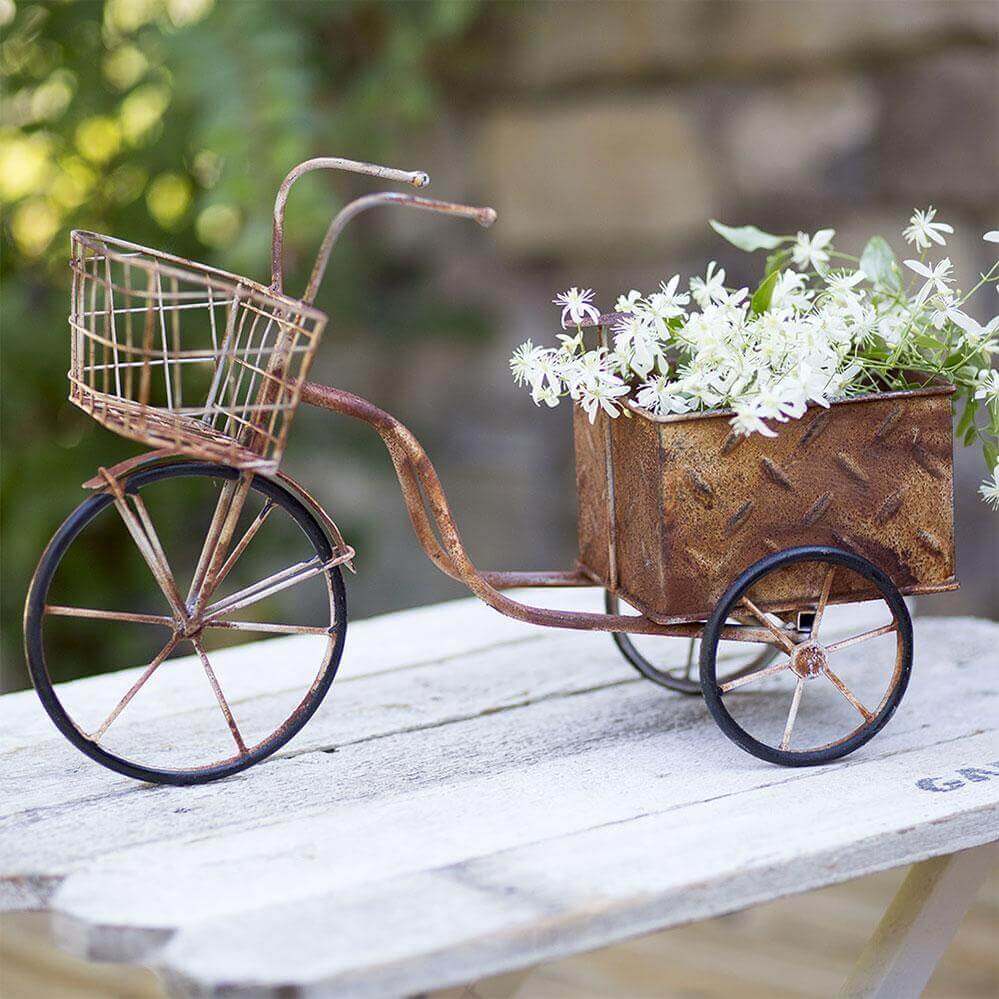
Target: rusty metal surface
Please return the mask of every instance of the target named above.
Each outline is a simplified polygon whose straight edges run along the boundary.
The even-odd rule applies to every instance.
[[[950,385],[870,396],[810,409],[802,419],[782,426],[776,438],[734,436],[725,413],[709,413],[653,420],[636,410],[631,419],[598,418],[597,425],[612,423],[612,461],[616,498],[613,511],[618,553],[618,591],[627,602],[656,621],[671,623],[706,619],[731,579],[766,554],[796,546],[826,544],[857,552],[885,571],[905,594],[955,589]],[[603,459],[589,443],[599,435],[580,426],[587,418],[577,410],[577,480],[580,485],[580,550],[584,571],[608,585],[605,562],[590,555],[606,538],[606,488],[599,483]],[[756,598],[768,610],[790,610],[817,601],[823,580],[803,566],[781,573]],[[869,598],[870,591],[834,588],[830,602]]]
[[[528,623],[577,630],[615,631],[676,637],[697,637],[701,631],[697,625],[681,623],[669,625],[655,622],[646,616],[588,613],[536,607],[511,599],[499,591],[507,585],[585,585],[578,573],[499,573],[478,571],[466,552],[437,474],[425,451],[410,431],[393,416],[361,397],[333,387],[307,382],[302,386],[301,401],[362,421],[377,431],[386,445],[401,485],[408,512],[419,542],[430,559],[446,574],[468,586],[475,595],[503,614]],[[721,631],[724,639],[774,645],[775,637],[767,628],[749,625],[728,625]]]
[[[83,231],[72,232],[73,283],[70,318],[70,400],[111,431],[150,446],[247,469],[270,471],[278,466],[298,400],[297,391],[315,353],[326,319],[324,314],[247,279],[117,239]]]
[[[348,203],[331,221],[302,300],[287,297],[283,291],[284,208],[292,186],[301,175],[319,169],[345,170],[423,187],[430,182],[427,174],[337,158],[317,158],[298,165],[286,177],[277,194],[273,215],[272,284],[267,288],[256,281],[118,239],[84,231],[72,232],[72,259],[70,401],[115,433],[161,450],[266,473],[277,471],[298,401],[298,391],[315,354],[327,317],[312,305],[337,238],[354,217],[375,205],[392,204],[473,220],[486,227],[496,220],[495,210],[391,192],[368,195]]]
[[[418,188],[429,185],[431,178],[423,171],[405,171],[370,163],[335,157],[318,157],[300,163],[287,174],[279,188],[275,201],[273,214],[272,257],[272,288],[279,292],[283,290],[283,257],[285,208],[292,186],[303,175],[318,170],[336,170],[361,174],[411,185]]]

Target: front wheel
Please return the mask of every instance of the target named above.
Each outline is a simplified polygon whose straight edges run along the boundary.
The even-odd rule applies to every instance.
[[[63,523],[44,552],[29,589],[25,611],[25,648],[29,671],[44,708],[65,737],[90,758],[112,770],[140,780],[177,785],[202,783],[234,774],[269,756],[291,739],[313,715],[332,684],[342,655],[346,632],[346,594],[332,543],[312,512],[290,491],[274,480],[210,463],[182,462],[140,470],[83,501]],[[83,683],[60,682],[86,673]]]
[[[907,688],[912,664],[912,626],[902,595],[887,576],[869,561],[851,552],[827,547],[801,547],[780,552],[760,560],[736,579],[723,596],[706,625],[701,645],[700,678],[705,702],[722,731],[748,753],[770,762],[791,766],[821,765],[849,754],[871,739],[891,718]],[[716,657],[721,629],[730,618],[747,619],[771,632],[781,655],[774,664],[731,680],[717,677]],[[829,642],[823,638],[829,604],[871,599],[872,592],[877,602],[876,626]],[[773,610],[786,612],[789,605],[808,626],[803,633],[790,632]],[[776,594],[795,594],[793,599],[769,599]]]

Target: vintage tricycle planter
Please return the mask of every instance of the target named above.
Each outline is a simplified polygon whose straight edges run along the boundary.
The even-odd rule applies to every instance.
[[[904,694],[912,664],[912,630],[903,595],[955,588],[949,385],[886,393],[813,409],[773,439],[733,437],[723,412],[655,419],[633,406],[629,419],[575,417],[580,559],[573,571],[486,572],[475,567],[465,550],[435,470],[416,438],[394,417],[354,394],[307,380],[327,317],[312,305],[334,245],[349,220],[374,205],[400,205],[492,224],[495,212],[398,193],[371,194],[347,205],[331,223],[302,300],[283,294],[283,211],[292,183],[311,169],[344,169],[423,187],[427,175],[325,157],[301,164],[286,177],[275,204],[271,286],[93,233],[73,232],[70,399],[105,427],[156,449],[105,469],[84,485],[93,493],[63,522],[42,557],[27,596],[24,645],[33,682],[56,727],[82,752],[112,770],[146,781],[192,785],[236,773],[275,752],[304,726],[329,690],[343,654],[347,620],[342,565],[351,568],[355,552],[314,497],[278,468],[295,408],[302,402],[362,421],[375,429],[387,445],[418,540],[434,564],[502,614],[549,627],[610,632],[631,664],[663,687],[702,695],[723,731],[754,756],[787,766],[824,763],[850,753],[883,728]],[[106,745],[116,720],[177,649],[194,648],[234,747],[215,757],[166,766],[151,762],[150,740],[161,737],[182,753],[184,738],[137,725],[134,748]],[[74,715],[50,677],[45,626],[53,619],[166,629],[167,640],[120,698],[87,721]],[[209,638],[235,632],[310,635],[319,641],[301,693],[277,723],[246,735],[209,655]],[[159,589],[160,613],[56,604],[51,595],[61,562],[89,525],[114,509]],[[216,487],[211,518],[185,592],[154,525],[156,492],[181,480],[205,480]],[[223,582],[266,521],[284,517],[305,537],[309,554],[221,597]],[[307,625],[245,620],[236,614],[309,580],[325,584],[322,620]],[[607,614],[547,609],[515,601],[501,591],[522,587],[603,587]],[[829,604],[878,600],[888,612],[884,624],[823,643],[820,629]],[[889,647],[864,664],[879,693],[864,701],[831,666],[838,651],[884,639]],[[850,714],[837,722],[825,711],[808,737],[797,724],[804,690],[813,683],[832,691]],[[686,666],[658,666],[631,636],[680,637],[692,642]],[[763,703],[780,705],[779,731],[761,734],[754,712]],[[736,663],[719,653],[720,642],[748,643],[757,653]],[[699,639],[698,680],[693,680],[693,648]],[[609,317],[602,317],[593,334],[603,336]],[[621,614],[622,600],[640,613]]]

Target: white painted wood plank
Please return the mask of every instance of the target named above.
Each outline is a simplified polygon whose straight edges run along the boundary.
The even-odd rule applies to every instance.
[[[964,916],[991,869],[999,858],[999,849],[993,844],[927,860],[914,866],[896,895],[861,955],[841,994],[852,999],[893,999],[897,997],[921,995],[940,959],[949,946]]]
[[[446,986],[608,944],[641,933],[699,919],[922,858],[927,853],[975,845],[993,835],[999,810],[995,790],[976,784],[961,804],[916,789],[913,779],[940,762],[936,749],[829,770],[821,777],[775,784],[766,797],[769,822],[744,798],[726,795],[682,809],[673,809],[419,873],[259,910],[240,920],[220,919],[182,929],[156,958],[156,966],[197,992],[211,992],[227,981],[272,989],[291,983],[353,995],[390,995]],[[974,736],[965,747],[972,757],[986,753],[994,741]],[[919,794],[920,827],[914,830],[907,806]],[[787,831],[807,828],[808,838],[787,846]],[[860,815],[874,819],[856,836]],[[849,802],[850,807],[832,808],[829,802]]]
[[[995,679],[999,663],[999,627],[980,621],[919,620],[913,684],[895,719],[870,745],[837,766],[800,771],[770,767],[741,753],[717,732],[699,701],[676,697],[637,679],[605,636],[530,631],[537,638],[492,638],[445,662],[426,655],[436,640],[433,628],[406,643],[388,673],[375,652],[352,681],[335,685],[330,703],[280,758],[215,786],[186,789],[149,788],[115,779],[54,738],[0,757],[6,798],[0,834],[0,901],[7,905],[49,905],[79,948],[107,957],[155,959],[185,990],[212,991],[225,982],[346,987],[367,995],[452,984],[661,926],[926,856],[995,836],[999,779]],[[970,765],[996,778],[962,779],[953,773]],[[254,711],[277,692],[271,690],[246,702]],[[249,948],[246,976],[230,978]],[[224,926],[238,924],[249,932],[236,941]],[[274,962],[257,968],[268,950]]]
[[[86,859],[139,843],[174,839],[191,824],[202,837],[217,829],[233,830],[281,819],[290,820],[351,802],[391,798],[415,787],[466,780],[477,775],[531,766],[538,758],[570,758],[589,748],[616,748],[617,756],[600,764],[617,780],[628,770],[632,744],[653,737],[663,758],[686,759],[703,780],[755,782],[797,772],[772,768],[745,755],[719,734],[699,699],[681,698],[640,680],[600,636],[553,633],[532,647],[533,656],[498,649],[465,658],[459,666],[438,664],[343,685],[336,709],[317,716],[299,738],[317,740],[312,746],[337,752],[302,752],[290,759],[268,762],[230,780],[196,789],[150,789],[129,781],[115,796],[115,823],[106,823],[108,775],[60,741],[7,761],[3,769],[10,803],[19,810],[0,819],[0,869],[21,875],[50,874]],[[902,710],[865,753],[891,752],[961,736],[981,725],[984,716],[968,716],[967,703],[981,700],[991,681],[987,669],[950,670],[935,683],[944,656],[963,652],[974,663],[991,654],[992,626],[974,621],[961,629],[964,647],[953,638],[950,629],[929,618],[919,628],[930,659],[913,683]],[[696,799],[711,786],[691,781],[685,793]],[[99,837],[80,838],[80,823],[102,829]],[[985,721],[995,725],[995,700],[986,700]],[[63,769],[66,757],[77,764],[72,774]],[[518,712],[526,704],[542,710]],[[165,799],[183,810],[176,815]],[[925,726],[933,718],[932,739]]]

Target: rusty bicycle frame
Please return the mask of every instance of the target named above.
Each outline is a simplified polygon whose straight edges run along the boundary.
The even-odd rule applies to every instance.
[[[413,528],[424,552],[439,570],[467,586],[473,594],[500,613],[520,621],[550,627],[695,639],[703,629],[699,623],[661,624],[644,615],[571,611],[540,607],[510,598],[502,590],[526,587],[603,587],[580,569],[564,571],[481,571],[467,553],[435,468],[413,433],[395,417],[359,396],[334,387],[305,380],[299,387],[298,401],[366,423],[380,435],[391,458]],[[211,596],[224,575],[234,534],[252,476],[246,471],[222,489],[186,602],[179,593],[171,595],[176,614],[183,608],[184,631],[196,634]],[[301,302],[312,306],[335,245],[349,223],[365,211],[378,206],[402,206],[472,220],[487,228],[497,219],[493,208],[468,206],[399,192],[378,192],[350,201],[329,223]],[[291,170],[279,188],[274,207],[271,293],[284,294],[284,211],[293,183],[307,172],[323,169],[344,170],[422,187],[430,183],[423,171],[405,171],[339,158],[325,157],[308,160]],[[761,613],[762,625],[726,624],[721,633],[722,639],[786,647],[790,644],[785,630]],[[174,457],[177,451],[167,447],[136,456],[101,471],[83,486],[116,491],[119,477],[145,465]],[[274,475],[301,495],[324,523],[338,546],[334,563],[352,565],[354,550],[345,544],[337,526],[313,495],[284,473],[275,471]],[[130,511],[126,520],[135,536],[142,537],[142,528]],[[150,552],[150,565],[158,570],[160,561]],[[235,555],[247,544],[251,535],[240,540]],[[157,570],[160,586],[170,587]]]

